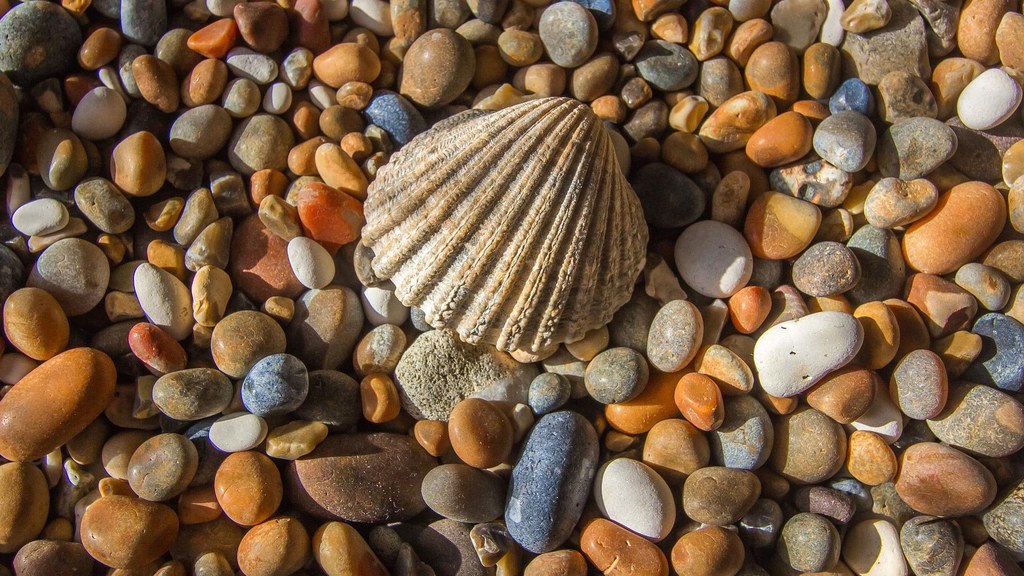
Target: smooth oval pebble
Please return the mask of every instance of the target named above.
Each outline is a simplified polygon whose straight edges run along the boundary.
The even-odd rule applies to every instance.
[[[936,576],[955,573],[963,555],[964,539],[959,526],[953,521],[922,515],[909,519],[900,530],[900,544],[910,569],[916,574],[924,576]]]
[[[193,318],[191,292],[180,280],[170,273],[149,263],[144,263],[135,270],[133,282],[140,306],[150,322],[166,331],[175,340],[183,340],[192,334]]]
[[[584,383],[590,396],[604,405],[629,401],[642,393],[648,382],[649,372],[647,361],[639,352],[627,347],[614,347],[603,351],[597,355],[588,363],[584,377]]]
[[[991,504],[996,495],[996,485],[994,477],[981,463],[955,448],[931,442],[921,442],[908,447],[900,457],[900,468],[895,483],[895,489],[900,498],[919,513],[942,517],[956,517],[976,514]]]
[[[56,299],[45,291],[37,288],[26,287],[16,290],[7,297],[2,309],[2,321],[4,334],[12,346],[27,356],[35,360],[45,361],[63,351],[69,345],[70,327],[67,318]]]
[[[972,80],[961,93],[957,102],[957,115],[966,126],[974,130],[989,130],[999,125],[1017,110],[1022,98],[1022,88],[1009,74],[997,68],[993,68],[985,71]]]
[[[67,209],[62,203],[54,199],[44,198],[42,199],[34,200],[22,205],[16,210],[11,218],[11,222],[18,231],[28,236],[43,235],[58,231],[67,225],[69,216]]]
[[[787,520],[780,533],[777,551],[781,561],[797,572],[817,572],[830,571],[839,560],[841,549],[841,540],[838,532],[831,522],[823,516],[812,513],[799,513]]]
[[[127,108],[124,98],[113,89],[102,86],[91,90],[84,95],[75,107],[71,120],[71,127],[74,132],[86,140],[102,140],[112,137],[121,129],[125,122],[127,114]]]
[[[270,458],[258,452],[250,451],[243,451],[228,455],[217,468],[213,483],[216,499],[226,517],[235,523],[244,526],[254,526],[270,518],[276,512],[283,498],[283,490],[281,476],[276,466]]]
[[[81,535],[82,543],[93,558],[112,568],[141,568],[155,561],[169,551],[179,532],[179,522],[174,510],[165,505],[126,495],[110,495],[101,497],[86,508],[81,520]]]
[[[836,474],[844,463],[847,451],[847,440],[845,431],[838,423],[812,408],[802,407],[789,414],[780,417],[776,423],[774,431],[775,435],[770,461],[773,469],[791,482],[802,484],[820,483]]]
[[[735,575],[742,569],[746,555],[742,540],[734,531],[720,527],[705,527],[685,534],[673,545],[671,552],[671,562],[676,573],[691,576],[717,576],[722,574]]]
[[[78,238],[66,238],[56,242],[44,250],[37,260],[30,273],[26,285],[33,287],[44,289],[57,299],[67,315],[72,316],[81,315],[93,309],[102,299],[107,290],[110,276],[110,266],[106,256],[96,245]]]
[[[335,264],[327,250],[316,241],[306,237],[299,236],[289,241],[287,249],[288,257],[292,270],[299,282],[308,288],[315,289],[325,288],[333,279],[335,274]]]
[[[934,210],[909,228],[903,237],[903,249],[907,264],[915,270],[933,274],[947,274],[980,256],[994,241],[1002,229],[1007,213],[1006,200],[991,186],[981,182],[966,182],[955,186],[940,196]]]
[[[775,440],[774,426],[765,409],[759,401],[750,395],[725,398],[725,418],[720,426],[709,434],[708,440],[715,463],[730,468],[753,470],[761,467],[768,459],[772,451]]]
[[[889,387],[890,395],[904,414],[913,419],[922,420],[935,417],[947,404],[948,380],[947,372],[940,358],[933,351],[921,349],[912,351],[902,358],[893,370]]]
[[[703,295],[713,298],[727,298],[746,285],[752,275],[753,259],[748,245],[743,237],[735,228],[719,222],[709,220],[690,225],[677,239],[675,247],[675,261],[680,275],[687,285]]]
[[[197,450],[190,440],[181,434],[167,433],[157,435],[144,441],[134,452],[128,464],[128,480],[133,492],[141,498],[151,501],[165,501],[183,492],[191,483],[198,468],[199,458]]]
[[[247,412],[235,412],[221,417],[212,423],[209,430],[209,442],[218,449],[227,453],[236,453],[254,449],[266,438],[268,431],[268,426],[265,419]]]
[[[675,523],[676,515],[674,496],[668,485],[657,472],[641,462],[627,458],[618,458],[603,465],[596,473],[593,491],[597,506],[606,517],[638,534],[656,542],[666,538]]]
[[[873,155],[876,143],[876,133],[873,125],[867,116],[851,110],[836,112],[820,122],[814,133],[813,142],[814,149],[822,158],[842,170],[848,172],[856,172],[864,168]]]
[[[697,354],[703,337],[704,325],[701,313],[697,306],[687,300],[672,300],[659,309],[650,325],[646,349],[647,357],[653,367],[663,372],[677,372],[690,363]]]
[[[688,476],[684,484],[682,495],[682,506],[686,516],[703,524],[722,526],[734,523],[744,516],[761,494],[761,483],[753,472],[717,466],[709,466],[698,470]]]
[[[668,562],[663,552],[653,543],[608,520],[599,518],[590,521],[584,525],[580,535],[580,548],[593,565],[605,573],[643,574],[653,576],[669,576]]]
[[[215,415],[226,409],[234,397],[234,388],[230,380],[223,373],[211,368],[191,368],[166,374],[157,379],[152,392],[154,402],[164,414],[177,420],[192,421]]]
[[[819,312],[773,326],[758,339],[753,352],[754,362],[763,389],[774,396],[789,397],[805,391],[832,371],[842,367],[854,358],[860,350],[864,335],[862,327],[852,315],[840,312]]]
[[[300,406],[306,398],[308,391],[308,372],[303,362],[291,354],[272,354],[261,359],[252,366],[243,380],[240,391],[242,403],[251,413],[262,417],[283,415],[291,412]]]
[[[870,224],[879,228],[889,229],[910,224],[927,215],[934,207],[938,198],[938,188],[926,179],[905,180],[889,177],[880,180],[872,187],[864,203],[864,216]]]
[[[286,344],[285,334],[280,325],[268,315],[254,311],[240,311],[228,315],[215,326],[210,345],[213,359],[218,369],[231,377],[238,378],[244,377],[259,360],[267,356],[284,352]]]
[[[0,551],[6,554],[15,552],[38,536],[45,526],[50,506],[50,496],[46,478],[40,468],[28,463],[9,462],[0,465],[0,480],[6,489],[0,497]]]
[[[461,522],[473,524],[492,521],[500,517],[504,511],[505,483],[500,477],[490,472],[478,469],[462,464],[445,464],[431,469],[424,478],[421,487],[422,497],[429,508],[444,517]]]
[[[359,532],[349,524],[335,521],[323,524],[314,534],[312,540],[312,549],[314,558],[328,576],[353,576],[357,574],[361,576],[387,576],[388,572]]]
[[[306,530],[296,517],[285,516],[271,519],[252,528],[242,538],[238,547],[237,558],[239,570],[247,576],[273,576],[279,574],[291,574],[300,570],[310,558],[310,539]]]

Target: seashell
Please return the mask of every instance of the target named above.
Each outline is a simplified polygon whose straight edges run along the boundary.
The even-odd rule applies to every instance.
[[[597,116],[584,104],[568,98],[542,98],[492,112],[470,110],[439,123],[407,144],[379,171],[367,194],[362,243],[374,253],[370,265],[376,278],[391,280],[401,303],[422,309],[430,326],[453,329],[468,343],[487,342],[502,350],[535,353],[582,338],[587,331],[605,325],[628,299],[644,264],[648,234],[640,202],[620,170],[611,139]]]

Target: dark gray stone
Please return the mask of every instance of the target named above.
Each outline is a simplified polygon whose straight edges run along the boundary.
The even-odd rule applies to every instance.
[[[811,513],[800,513],[790,518],[782,528],[777,547],[777,552],[781,561],[786,565],[800,572],[824,572],[832,569],[838,561],[841,545],[839,533],[833,524],[823,516]]]
[[[696,221],[704,212],[706,204],[706,196],[693,180],[678,170],[664,163],[655,162],[645,165],[634,173],[631,182],[643,208],[646,220],[652,228],[673,229],[682,228]]]
[[[591,397],[604,404],[609,404],[625,402],[639,395],[646,387],[649,376],[648,362],[643,355],[629,347],[615,347],[603,351],[593,358],[588,365],[584,379],[585,384]]]
[[[495,567],[484,568],[478,558],[470,536],[471,526],[448,519],[433,522],[426,526],[408,523],[397,524],[393,527],[400,537],[412,547],[419,559],[430,567],[437,576],[483,576],[495,574]],[[392,574],[400,574],[396,566]]]
[[[12,82],[27,88],[46,78],[63,76],[70,71],[76,62],[76,55],[83,41],[81,30],[72,16],[57,3],[35,0],[31,0],[14,6],[0,20],[0,70],[8,75]]]
[[[460,522],[473,524],[493,521],[503,514],[506,494],[505,480],[490,471],[477,469],[461,463],[439,465],[429,471],[423,480],[421,487],[422,496],[428,507],[442,516]]]
[[[982,350],[979,356],[963,375],[965,380],[997,387],[1010,392],[1019,392],[1024,384],[1024,364],[1021,360],[1024,355],[1024,325],[1013,318],[999,313],[988,313],[977,319],[971,331],[982,337]]]
[[[8,296],[23,285],[25,276],[25,270],[24,266],[16,254],[6,246],[0,245],[0,302],[5,301]]]
[[[555,411],[562,406],[572,397],[572,386],[566,377],[560,374],[545,372],[535,377],[530,386],[528,394],[528,403],[531,409],[538,415],[544,414]]]
[[[336,370],[315,370],[308,373],[308,391],[305,401],[295,411],[294,415],[302,419],[323,422],[334,432],[344,431],[354,426],[362,416],[360,398],[359,383],[348,375]]]
[[[851,249],[859,262],[861,271],[861,281],[845,294],[852,304],[859,305],[865,302],[899,297],[902,293],[906,276],[906,267],[900,244],[893,232],[868,225],[864,225],[856,231],[847,243],[847,247]]]
[[[666,92],[681,90],[693,84],[697,78],[699,67],[696,57],[685,47],[665,40],[652,40],[645,43],[636,57],[635,62],[639,75],[657,89]]]
[[[784,522],[784,514],[779,504],[773,500],[763,498],[756,501],[738,523],[739,532],[744,542],[755,548],[766,548],[774,545]]]
[[[920,117],[903,120],[899,120],[883,133],[879,141],[877,158],[879,170],[885,177],[897,177],[906,180],[924,177],[954,156],[958,150],[958,136],[954,129],[933,118]]]
[[[994,504],[982,517],[986,529],[991,537],[997,542],[1018,555],[1024,554],[1024,511],[1024,481],[1020,481]]]
[[[149,47],[156,45],[168,27],[168,22],[166,0],[121,0],[120,17],[122,33],[127,41]]]
[[[510,535],[528,551],[536,553],[548,552],[560,546],[570,535],[582,512],[589,495],[599,456],[598,439],[594,428],[583,416],[574,412],[560,411],[541,417],[524,440],[522,452],[512,471],[509,488],[509,497],[505,511],[505,520]]]

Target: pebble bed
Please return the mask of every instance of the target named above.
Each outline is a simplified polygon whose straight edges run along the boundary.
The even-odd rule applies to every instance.
[[[0,2],[0,303],[0,576],[289,576],[439,576],[732,575],[1024,576],[1024,194],[1024,14],[1009,0],[700,0],[77,0]],[[568,96],[588,104],[610,133],[620,166],[640,199],[651,236],[646,266],[628,302],[607,326],[540,354],[506,353],[427,325],[422,311],[402,305],[390,284],[368,276],[358,244],[370,184],[392,154],[430,126],[466,109],[497,110],[540,96]]]

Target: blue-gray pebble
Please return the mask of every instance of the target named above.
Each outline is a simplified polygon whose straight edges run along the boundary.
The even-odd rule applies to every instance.
[[[614,23],[616,14],[615,3],[611,0],[567,0],[582,5],[587,8],[594,17],[597,23],[599,30],[606,31],[610,29]]]
[[[681,90],[693,84],[697,78],[699,67],[695,56],[686,48],[678,44],[662,40],[653,40],[645,43],[636,57],[635,62],[639,75],[657,89],[665,92]]]
[[[750,395],[725,397],[725,417],[721,426],[707,435],[712,455],[712,460],[715,464],[731,468],[753,470],[762,466],[770,455],[774,442],[774,429],[767,412],[758,400]]]
[[[308,373],[308,392],[305,400],[295,411],[295,416],[306,420],[323,422],[333,432],[340,432],[348,430],[358,422],[361,414],[359,383],[345,373],[335,370],[315,370]]]
[[[38,0],[32,0],[14,6],[0,20],[0,70],[8,75],[12,82],[27,88],[46,78],[63,76],[75,65],[77,53],[83,41],[80,28],[72,16],[57,3]]]
[[[652,227],[666,229],[682,228],[696,221],[703,214],[706,204],[705,194],[693,180],[678,170],[664,163],[654,162],[644,166],[635,172],[631,182],[644,210],[645,218]]]
[[[289,354],[273,354],[262,359],[254,365],[244,379],[241,388],[241,398],[244,406],[253,414],[263,417],[287,414],[302,405],[307,396],[309,385],[307,369],[301,360]]]
[[[128,41],[145,46],[154,46],[167,30],[168,22],[166,0],[121,0],[120,17],[122,33]]]
[[[535,414],[542,415],[556,410],[561,407],[571,398],[572,386],[566,377],[560,374],[545,372],[535,377],[530,386],[528,393],[528,404]]]
[[[1021,360],[1024,355],[1024,325],[1013,318],[999,313],[988,313],[977,319],[971,331],[982,337],[982,350],[979,356],[963,375],[965,380],[996,387],[1011,392],[1019,392],[1024,384],[1024,364]]]
[[[427,129],[425,120],[417,109],[406,99],[397,93],[387,90],[379,90],[374,95],[364,112],[368,122],[380,127],[399,145],[405,145],[417,135]]]
[[[858,112],[869,117],[873,113],[875,106],[874,97],[869,86],[858,78],[850,78],[842,83],[833,94],[829,101],[829,109],[832,114],[848,110]]]
[[[505,511],[505,519],[509,534],[529,552],[544,553],[559,547],[571,534],[582,513],[588,499],[599,456],[597,432],[582,415],[568,411],[559,411],[541,417],[524,440],[522,452],[511,473],[509,496]]]

